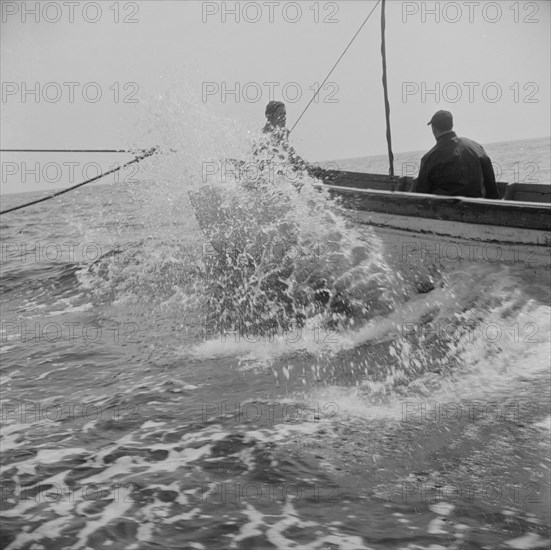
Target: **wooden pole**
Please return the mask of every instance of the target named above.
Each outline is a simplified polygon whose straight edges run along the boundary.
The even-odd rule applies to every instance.
[[[386,55],[386,44],[385,37],[386,21],[385,12],[386,0],[382,0],[381,11],[381,32],[382,40],[381,44],[382,64],[383,71],[382,78],[384,94],[386,122],[386,132],[389,161],[389,175],[394,177],[394,158],[392,150],[392,145],[390,121],[390,105],[388,97],[387,72]]]

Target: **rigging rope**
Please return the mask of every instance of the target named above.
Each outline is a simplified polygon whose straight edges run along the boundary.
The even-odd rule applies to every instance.
[[[298,124],[310,106],[314,101],[319,94],[322,88],[329,78],[350,47],[365,25],[381,1],[382,0],[377,0],[377,2],[371,11],[365,19],[360,27],[349,43],[336,62],[321,84],[318,88],[314,95],[297,120],[289,132],[290,134]]]
[[[73,190],[92,182],[96,181],[106,176],[116,172],[128,166],[141,161],[141,160],[152,155],[157,151],[157,147],[154,147],[148,150],[143,150],[141,155],[126,163],[90,179],[42,198],[31,201],[14,207],[1,211],[0,215],[15,211],[49,200]],[[78,152],[84,152],[83,150]]]
[[[135,153],[136,151],[130,150],[100,149],[0,149],[0,152],[12,152],[35,153],[39,153],[43,152],[52,153]]]

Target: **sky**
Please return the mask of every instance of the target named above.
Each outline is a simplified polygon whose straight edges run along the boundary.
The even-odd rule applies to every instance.
[[[287,104],[288,126],[292,126],[371,10],[376,6],[376,0],[239,2],[180,0],[103,1],[95,2],[36,1],[18,2],[2,0],[0,71],[2,86],[0,141],[3,148],[123,148],[156,145],[146,140],[158,130],[154,117],[144,118],[143,110],[181,93],[181,98],[162,114],[178,124],[201,133],[217,116],[245,130],[262,128],[265,108],[269,100],[282,100]],[[550,135],[550,1],[480,1],[437,2],[390,0],[386,1],[388,81],[393,145],[395,152],[428,150],[435,143],[427,123],[436,110],[445,109],[453,112],[456,132],[484,144]],[[292,134],[293,143],[303,158],[321,160],[376,155],[386,152],[384,103],[381,80],[380,30],[380,3]],[[85,164],[84,157],[2,154],[2,193],[61,187],[55,175],[21,178],[22,158],[29,166],[75,159]],[[100,164],[105,167],[116,159],[102,155]],[[78,165],[73,184],[83,172]]]

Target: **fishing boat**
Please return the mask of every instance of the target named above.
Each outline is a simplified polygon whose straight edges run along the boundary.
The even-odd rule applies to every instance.
[[[525,184],[498,182],[498,191],[502,200],[442,196],[414,193],[406,190],[407,184],[395,176],[333,170],[319,172],[318,176],[350,212],[351,218],[357,222],[375,227],[379,233],[393,233],[394,238],[384,240],[393,243],[403,254],[407,251],[428,257],[438,253],[449,261],[472,260],[502,261],[508,263],[529,262],[536,266],[551,266],[551,184]],[[478,253],[473,252],[476,247],[480,249]],[[409,250],[403,243],[410,244]]]
[[[389,175],[333,170],[309,169],[310,175],[318,179],[346,208],[354,222],[371,226],[384,237],[388,252],[401,258],[406,254],[427,261],[448,262],[469,261],[490,261],[508,263],[528,263],[536,267],[551,267],[551,184],[497,183],[500,200],[422,194],[411,191],[413,180],[409,178],[400,178],[394,175],[388,92],[385,35],[385,0],[381,1],[381,45],[389,169]],[[209,233],[208,220],[217,219],[213,190],[196,193],[192,198],[199,223],[205,232]],[[377,3],[343,53],[348,49],[379,3]],[[313,97],[290,131],[291,133],[317,95]],[[239,165],[241,161],[231,161]]]
[[[363,173],[333,170],[320,170],[317,177],[329,186],[332,194],[341,198],[344,205],[350,210],[355,221],[377,227],[381,232],[394,232],[386,242],[395,243],[394,248],[401,249],[401,257],[408,249],[418,252],[426,258],[436,257],[438,261],[483,260],[510,262],[530,262],[535,266],[551,266],[551,184],[525,184],[501,182],[497,183],[500,200],[430,195],[411,192],[413,179],[395,177],[394,173],[387,77],[385,29],[386,25],[385,8],[386,0],[381,1],[381,33],[382,79],[384,96],[389,164],[389,175]],[[476,247],[483,250],[482,254],[472,254]],[[445,249],[452,255],[448,258],[441,253]],[[488,251],[493,247],[492,254]]]

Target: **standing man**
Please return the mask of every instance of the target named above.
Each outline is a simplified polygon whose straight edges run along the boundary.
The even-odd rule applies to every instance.
[[[418,193],[493,199],[499,199],[494,172],[491,161],[482,146],[475,142],[466,138],[459,138],[453,130],[453,115],[448,111],[440,110],[434,114],[429,123],[437,143],[422,159],[418,178],[413,182],[413,190]]]
[[[308,164],[297,154],[289,142],[289,136],[290,132],[286,127],[286,108],[284,103],[279,101],[270,101],[266,107],[265,114],[267,121],[262,131],[264,135],[260,143],[255,146],[254,151],[255,156],[260,157],[264,157],[267,161],[282,164],[288,163],[296,169],[301,170],[307,169]]]

